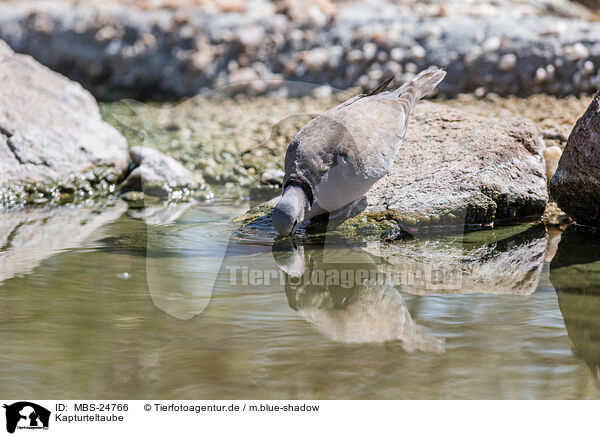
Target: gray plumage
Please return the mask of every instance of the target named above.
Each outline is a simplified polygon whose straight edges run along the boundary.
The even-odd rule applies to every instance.
[[[413,107],[424,96],[434,89],[445,76],[445,72],[437,67],[430,67],[394,91],[376,93],[385,86],[378,87],[372,95],[358,95],[314,118],[294,138],[288,148],[285,159],[284,195],[276,207],[273,216],[273,224],[280,234],[292,234],[302,222],[314,216],[339,210],[362,196],[380,179],[387,174],[402,143]]]

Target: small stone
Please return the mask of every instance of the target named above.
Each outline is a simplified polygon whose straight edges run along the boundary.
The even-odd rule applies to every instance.
[[[493,52],[499,49],[501,45],[501,39],[498,37],[494,36],[489,38],[482,44],[482,48],[484,52]]]
[[[584,59],[589,56],[589,50],[583,44],[578,42],[571,46],[567,46],[564,48],[564,52],[567,57],[574,60]]]
[[[197,173],[193,173],[171,157],[149,147],[136,146],[130,149],[131,158],[136,167],[129,175],[120,188],[121,193],[132,191],[142,192],[148,195],[160,197],[167,197],[179,200],[186,199],[192,191],[205,189],[204,181],[201,175]]]
[[[537,84],[541,84],[542,83],[546,80],[547,76],[547,73],[545,69],[540,67],[536,70],[535,79]]]
[[[374,58],[377,51],[377,45],[373,43],[369,42],[370,43],[365,43],[363,46],[363,54],[365,59],[370,60]]]
[[[319,47],[314,49],[310,50],[305,57],[304,61],[310,71],[318,71],[328,62],[329,56],[327,49]]]
[[[237,33],[239,41],[245,46],[250,47],[254,47],[259,45],[263,39],[265,34],[265,31],[263,27],[255,25],[256,26],[251,26],[245,27],[238,29]]]
[[[363,52],[360,50],[355,49],[350,51],[349,51],[346,56],[348,61],[352,63],[357,62],[363,60]]]
[[[274,169],[269,169],[262,173],[261,182],[264,184],[268,185],[283,186],[283,181],[285,174],[282,170]]]
[[[332,88],[328,85],[324,85],[318,87],[313,90],[313,96],[319,99],[325,99],[329,98],[332,94]]]
[[[410,56],[415,59],[419,60],[425,58],[426,54],[426,50],[421,46],[420,45],[416,45],[411,47],[410,52]]]
[[[552,146],[544,149],[544,157],[546,165],[546,172],[547,180],[550,181],[557,169],[560,158],[562,154],[562,150],[557,146]]]
[[[390,58],[394,61],[398,62],[403,60],[405,56],[405,51],[401,48],[396,47],[391,50],[390,54]]]
[[[410,62],[408,63],[407,63],[405,67],[405,71],[409,73],[414,74],[418,71],[418,66],[414,63]]]
[[[517,63],[517,58],[515,54],[511,53],[502,56],[499,61],[497,65],[498,70],[503,72],[507,72],[512,70],[516,67]]]

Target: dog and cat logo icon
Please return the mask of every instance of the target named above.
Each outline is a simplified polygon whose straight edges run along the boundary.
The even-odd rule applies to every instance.
[[[2,405],[6,410],[6,429],[10,434],[14,433],[16,429],[48,429],[51,412],[45,408],[32,402],[22,401],[7,405]]]

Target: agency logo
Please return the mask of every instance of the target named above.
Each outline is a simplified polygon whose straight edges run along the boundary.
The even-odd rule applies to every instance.
[[[21,401],[23,402],[17,402],[10,405],[2,405],[6,410],[6,428],[9,433],[14,433],[16,429],[48,429],[51,412],[43,407],[31,402]]]

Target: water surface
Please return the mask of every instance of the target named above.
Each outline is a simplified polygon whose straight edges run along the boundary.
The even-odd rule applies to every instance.
[[[116,200],[100,204],[4,211],[0,220],[0,368],[0,398],[119,398],[138,399],[289,398],[350,399],[600,398],[599,378],[600,352],[600,237],[573,227],[562,233],[535,223],[465,234],[426,236],[383,244],[375,238],[345,238],[306,234],[294,239],[276,239],[272,229],[240,229],[231,220],[249,207],[248,201],[227,200],[181,205],[137,205]]]

